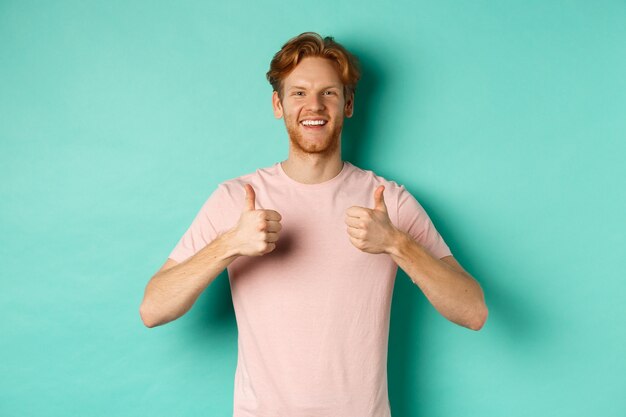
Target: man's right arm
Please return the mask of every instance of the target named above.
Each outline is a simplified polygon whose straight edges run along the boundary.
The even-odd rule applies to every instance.
[[[140,315],[144,324],[148,327],[154,327],[170,322],[184,315],[193,305],[204,289],[231,263],[239,256],[261,256],[274,250],[279,236],[281,215],[274,210],[255,209],[255,192],[250,184],[246,184],[246,204],[236,226],[223,234],[219,235],[202,249],[192,256],[180,263],[170,258],[148,282],[140,308]]]
[[[143,300],[140,307],[140,313],[143,323],[149,328],[165,324],[174,320],[185,314],[193,305],[199,296],[208,286],[229,264],[235,260],[238,256],[233,244],[232,233],[228,232],[219,236],[206,246],[195,254],[181,263],[168,259],[161,269],[151,278],[146,287]]]

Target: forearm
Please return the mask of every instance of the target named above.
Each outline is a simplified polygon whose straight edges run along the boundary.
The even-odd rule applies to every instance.
[[[164,324],[174,320],[185,314],[193,305],[199,296],[213,281],[237,256],[232,244],[231,236],[228,232],[219,236],[204,248],[188,259],[168,269],[159,272],[153,276],[146,287],[143,300],[140,308],[141,316],[146,326],[152,327]]]
[[[486,308],[483,292],[477,281],[464,271],[460,271],[440,260],[433,257],[408,234],[398,231],[395,241],[390,250],[391,257],[407,274],[410,278],[422,291],[434,307],[445,317],[449,320],[464,327],[479,331],[486,318]]]

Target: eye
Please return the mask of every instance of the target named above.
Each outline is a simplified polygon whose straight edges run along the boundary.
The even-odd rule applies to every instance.
[[[326,90],[328,91],[326,91],[322,94],[327,95],[333,95],[335,94],[334,91]]]
[[[304,94],[304,92],[302,91],[296,91],[292,94],[298,96],[303,96]]]

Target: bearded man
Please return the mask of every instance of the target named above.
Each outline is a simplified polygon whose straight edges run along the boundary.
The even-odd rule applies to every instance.
[[[187,313],[203,290],[227,267],[238,330],[238,360],[235,372],[234,417],[348,417],[387,417],[391,416],[387,387],[387,354],[391,299],[398,266],[403,269],[436,309],[451,322],[479,331],[488,315],[482,289],[476,280],[460,266],[420,203],[402,186],[341,159],[341,135],[344,119],[353,115],[354,96],[360,72],[357,58],[334,40],[308,31],[288,41],[272,59],[267,77],[273,88],[272,103],[275,117],[284,119],[289,139],[288,159],[218,184],[158,272],[149,280],[139,312],[146,327],[153,327],[170,322]]]

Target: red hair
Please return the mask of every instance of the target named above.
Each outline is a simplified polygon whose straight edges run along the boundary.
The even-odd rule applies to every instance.
[[[304,57],[320,57],[328,59],[335,63],[340,78],[344,86],[344,97],[347,97],[355,92],[357,83],[361,75],[358,59],[340,44],[335,41],[332,36],[323,37],[314,32],[305,32],[286,42],[274,56],[270,64],[270,68],[266,75],[268,80],[282,100],[282,82]]]

